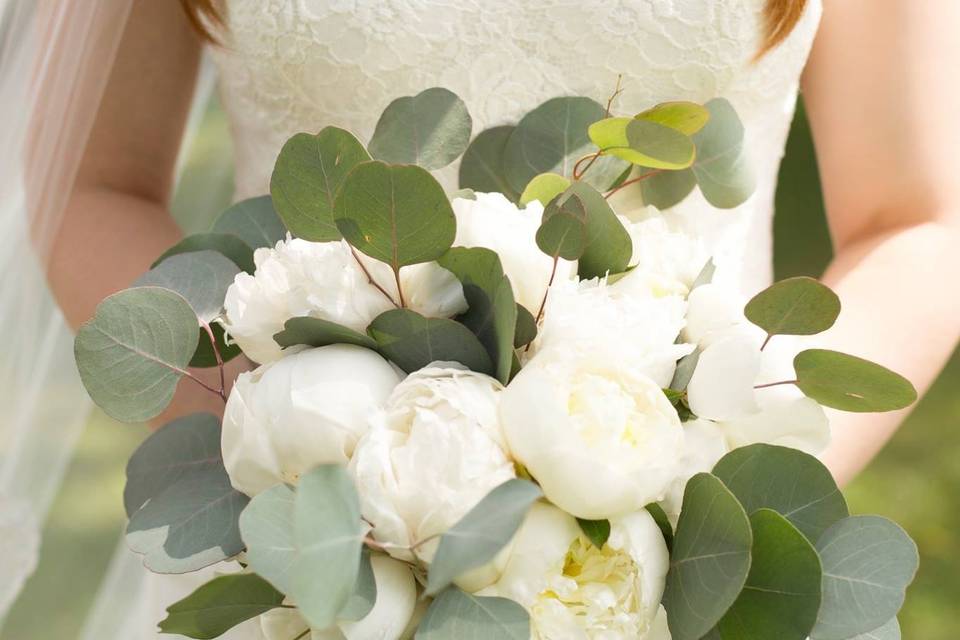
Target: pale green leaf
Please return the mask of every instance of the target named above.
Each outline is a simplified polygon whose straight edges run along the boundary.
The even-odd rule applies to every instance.
[[[205,323],[209,323],[222,314],[224,301],[227,290],[240,270],[235,263],[219,252],[207,250],[174,255],[164,260],[138,279],[133,286],[138,287],[153,286],[166,288],[178,293],[190,304],[199,320]]]
[[[801,351],[794,359],[798,387],[809,397],[826,406],[850,412],[886,412],[908,407],[916,401],[917,393],[911,382],[902,376],[878,364],[853,356],[834,351],[819,349]]]
[[[216,219],[211,230],[216,233],[234,234],[245,242],[251,249],[264,248],[272,248],[280,241],[286,239],[287,229],[275,210],[271,196],[265,195],[240,201],[227,209]]]
[[[682,101],[674,101],[659,104],[636,115],[635,118],[658,123],[676,130],[689,136],[694,134],[703,128],[710,118],[710,112],[703,106],[692,102]]]
[[[531,631],[529,616],[526,610],[515,601],[498,597],[481,597],[450,587],[444,591],[432,602],[415,635],[415,640],[529,640]]]
[[[282,592],[290,593],[292,589],[291,574],[297,563],[297,551],[294,536],[294,507],[295,495],[293,490],[285,484],[279,484],[254,496],[239,517],[239,526],[242,539],[247,549],[246,554],[248,564],[256,573],[262,576]]]
[[[230,259],[237,267],[248,273],[254,273],[255,267],[252,249],[242,240],[237,236],[231,233],[220,233],[211,232],[195,234],[188,236],[166,251],[152,264],[151,268],[156,267],[169,258],[176,255],[208,250],[218,252]]]
[[[525,205],[536,200],[545,206],[558,195],[564,192],[571,184],[570,180],[565,177],[554,173],[545,173],[537,176],[529,182],[520,198],[520,205]]]

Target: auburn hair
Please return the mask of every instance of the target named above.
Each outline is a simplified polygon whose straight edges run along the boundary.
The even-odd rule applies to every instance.
[[[755,58],[759,58],[782,42],[790,33],[803,14],[807,0],[767,0],[763,13],[764,27],[764,35]],[[222,26],[225,18],[220,0],[179,0],[191,23],[204,39],[211,42],[217,42],[211,30],[211,26]]]

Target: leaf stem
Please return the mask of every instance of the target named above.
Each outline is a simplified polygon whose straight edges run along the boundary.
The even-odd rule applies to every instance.
[[[785,385],[794,385],[798,383],[798,380],[785,380],[787,381],[782,381],[757,385],[754,386],[754,389],[770,388],[771,387]]]
[[[205,322],[200,323],[209,338],[215,357],[219,371],[220,385],[219,394],[224,403],[227,403],[224,363],[211,327],[209,323]]]
[[[663,172],[663,169],[655,169],[634,178],[627,180],[620,185],[606,193],[604,197],[608,199],[616,193],[630,185],[637,183]]]
[[[572,171],[572,176],[574,181],[579,181],[583,176],[591,167],[598,158],[603,154],[603,150],[598,150],[596,153],[588,154],[580,158],[575,164]],[[580,172],[579,168],[583,162],[589,160],[587,166]]]
[[[402,288],[400,276],[400,267],[395,267],[394,272],[395,280],[397,287],[400,303],[400,308],[406,308],[406,304],[403,293]]]
[[[380,285],[376,282],[358,255],[354,247],[350,247],[351,252],[357,263],[367,278],[369,283],[375,287],[379,291],[396,307],[400,307],[390,294]]]
[[[435,539],[440,538],[443,534],[437,533],[426,537],[416,542],[408,548],[410,551],[414,551]]]
[[[558,267],[559,257],[554,255],[551,273],[543,298],[537,314],[535,318],[535,324],[539,324],[544,312],[550,288],[554,281]],[[526,350],[529,350],[531,344],[527,344]]]
[[[617,78],[617,82],[614,93],[610,97],[606,105],[605,112],[605,118],[610,116],[611,112],[612,105],[615,99],[623,93],[622,84],[623,74],[618,74]]]
[[[765,339],[760,348],[760,351],[763,351],[770,341],[774,335],[775,334],[770,334],[768,333]]]
[[[291,640],[300,640],[306,637],[311,631],[312,630],[308,627],[307,629],[298,635],[294,638]]]

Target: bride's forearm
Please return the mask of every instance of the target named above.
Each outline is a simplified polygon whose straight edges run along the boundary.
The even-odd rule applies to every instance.
[[[843,310],[835,327],[822,337],[821,345],[877,361],[908,377],[922,394],[935,378],[952,351],[960,334],[960,297],[956,293],[956,283],[960,277],[960,232],[955,225],[944,222],[930,222],[902,228],[849,245],[839,251],[824,279],[839,295],[843,303]],[[831,411],[833,442],[822,458],[841,483],[848,482],[866,465],[892,435],[908,411],[879,414],[860,414]]]

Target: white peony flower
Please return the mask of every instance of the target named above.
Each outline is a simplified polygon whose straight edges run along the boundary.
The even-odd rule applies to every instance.
[[[377,593],[373,609],[360,621],[340,621],[335,628],[323,630],[310,630],[309,640],[400,640],[413,614],[417,603],[417,591],[415,579],[409,566],[384,555],[374,554],[371,558]],[[266,640],[291,640],[306,632],[309,626],[296,609],[286,608],[276,608],[260,616],[261,629]]]
[[[661,499],[677,472],[676,465],[683,449],[683,434],[677,413],[664,394],[660,386],[625,360],[559,349],[540,353],[521,370],[501,396],[501,419],[511,451],[539,482],[548,499],[573,515],[587,519],[604,519],[632,512]]]
[[[632,288],[635,281],[645,281],[663,292],[687,294],[710,257],[702,241],[688,234],[671,230],[665,219],[660,214],[650,218],[634,222],[621,218],[633,242],[632,269],[621,281],[623,288]]]
[[[495,487],[516,476],[513,464],[508,456],[498,417],[498,399],[502,387],[494,378],[467,370],[457,363],[436,363],[412,374],[395,388],[384,408],[374,419],[372,429],[359,441],[350,466],[361,497],[361,508],[364,518],[374,526],[373,533],[378,542],[406,547],[449,529]],[[428,563],[435,552],[436,542],[418,547],[416,556]],[[410,553],[404,550],[390,550],[399,558],[412,559]],[[491,581],[496,574],[478,579]]]
[[[523,209],[518,208],[500,193],[476,193],[476,200],[461,198],[454,199],[452,204],[457,220],[457,231],[454,245],[465,247],[484,247],[495,251],[500,258],[503,268],[511,283],[515,299],[533,314],[537,313],[550,279],[553,261],[536,246],[535,236],[543,215],[543,205],[538,201],[531,202]],[[576,274],[576,263],[560,260],[555,281],[568,280]]]
[[[239,273],[226,293],[224,327],[248,357],[262,364],[281,358],[281,350],[273,338],[291,317],[308,316],[329,320],[363,333],[376,315],[395,307],[390,298],[372,284],[347,243],[342,241],[318,243],[295,238],[277,243],[276,248],[260,248],[255,251],[256,274]],[[466,309],[461,286],[452,274],[433,263],[401,268],[401,281],[412,308],[428,316],[454,315]],[[387,265],[366,258],[364,264],[380,285],[396,299],[396,286],[392,272]]]
[[[359,439],[367,431],[369,418],[384,402],[401,379],[395,369],[375,352],[349,345],[332,345],[297,353],[240,375],[228,399],[222,427],[222,449],[225,466],[234,487],[246,494],[252,496],[280,482],[294,483],[303,472],[323,463],[347,463]]]
[[[611,520],[611,535],[603,548],[597,550],[581,532],[574,518],[555,507],[541,503],[533,506],[517,534],[502,577],[493,585],[479,593],[510,598],[522,604],[531,615],[531,640],[618,640],[627,638],[639,640],[670,640],[660,602],[669,565],[669,555],[661,533],[649,513],[642,510]]]
[[[711,471],[718,461],[731,450],[721,425],[708,420],[696,419],[683,424],[685,443],[684,452],[679,461],[680,473],[670,485],[664,500],[660,504],[675,528],[680,514],[684,492],[689,479],[698,473]]]

